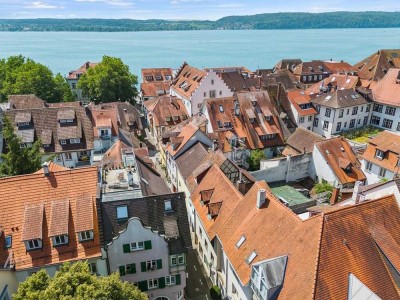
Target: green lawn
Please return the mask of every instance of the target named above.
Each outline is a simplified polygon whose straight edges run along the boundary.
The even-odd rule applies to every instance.
[[[364,127],[348,131],[342,133],[342,136],[352,141],[359,143],[367,143],[369,139],[370,136],[374,136],[384,130],[382,129],[371,126],[367,126],[365,127]]]

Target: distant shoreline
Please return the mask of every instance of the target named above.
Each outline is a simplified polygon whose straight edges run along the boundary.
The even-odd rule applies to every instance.
[[[311,29],[347,29],[400,28],[400,12],[330,12],[328,13],[271,13],[248,16],[228,16],[215,21],[189,20],[182,21],[176,20],[145,20],[123,19],[0,19],[0,31],[5,32],[123,32],[176,31],[221,30],[288,30]]]

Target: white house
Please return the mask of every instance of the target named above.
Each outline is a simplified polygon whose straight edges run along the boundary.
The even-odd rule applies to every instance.
[[[82,90],[78,88],[78,82],[81,76],[85,73],[86,73],[89,68],[91,68],[95,67],[98,63],[89,62],[85,62],[81,67],[76,70],[70,71],[67,77],[65,78],[71,90],[73,95],[75,96],[76,100],[80,101],[89,100],[89,99],[83,96],[82,91]]]
[[[311,131],[313,127],[314,120],[314,116],[318,113],[313,106],[310,101],[311,97],[307,95],[304,91],[296,89],[294,90],[287,91],[287,95],[291,105],[290,106],[296,122],[297,126],[304,128]]]

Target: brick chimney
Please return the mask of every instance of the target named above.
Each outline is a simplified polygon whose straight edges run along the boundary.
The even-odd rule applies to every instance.
[[[333,205],[338,202],[338,200],[340,192],[340,188],[334,187],[336,188],[333,188],[332,194],[330,200],[330,205]]]

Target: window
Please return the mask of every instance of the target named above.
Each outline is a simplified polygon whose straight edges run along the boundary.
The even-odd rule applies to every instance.
[[[383,105],[379,104],[374,104],[373,108],[373,112],[374,111],[381,113],[383,109]]]
[[[366,112],[369,112],[370,110],[371,105],[369,103],[366,107]]]
[[[351,120],[350,121],[349,128],[354,128],[355,124],[355,121],[357,120],[353,119]]]
[[[25,241],[26,249],[29,250],[39,249],[42,248],[42,241],[39,239],[35,239],[33,240]]]
[[[76,144],[80,143],[80,139],[78,138],[73,138],[75,139],[70,139],[70,144]]]
[[[386,153],[381,150],[377,149],[375,155],[375,157],[379,159],[383,159],[385,154]]]
[[[25,143],[21,143],[20,146],[20,148],[26,148],[26,147]]]
[[[148,271],[152,271],[157,269],[157,261],[155,260],[149,260],[151,261],[147,261],[146,264],[146,270]]]
[[[308,116],[308,121],[311,122],[312,120],[312,116],[310,116],[312,115]]]
[[[389,119],[383,119],[382,127],[389,129],[391,129],[392,125],[393,125],[393,121]]]
[[[380,122],[380,117],[378,117],[373,115],[372,118],[371,116],[370,124],[379,126]]]
[[[205,91],[203,94],[204,98],[208,95],[207,94]]]
[[[299,123],[304,123],[304,117],[300,117],[299,119]]]
[[[319,75],[319,80],[322,80],[322,75]]]
[[[316,75],[314,75],[314,81],[318,80],[318,76]]]
[[[328,130],[329,124],[329,122],[328,121],[324,121],[323,128],[324,130]]]
[[[347,109],[346,114],[347,115],[349,115],[350,109]]]
[[[89,230],[90,231],[86,231],[80,232],[78,233],[79,237],[79,241],[82,242],[90,240],[92,240],[94,236],[93,231]]]
[[[174,256],[171,256],[171,266],[176,266],[177,264],[177,259],[176,255],[172,255]]]
[[[312,81],[312,75],[309,75],[308,77],[308,81]]]
[[[125,204],[125,206],[120,206],[116,207],[116,211],[117,219],[127,219],[128,217],[128,208]]]
[[[65,153],[65,159],[68,160],[72,160],[72,156],[71,153]]]
[[[62,145],[66,145],[67,144],[66,140],[62,139],[61,141],[60,139],[60,144]]]
[[[181,291],[180,290],[177,294],[177,300],[179,300],[183,299],[183,292]]]
[[[89,263],[90,272],[93,274],[97,274],[97,266],[96,262],[91,262],[93,263]]]
[[[368,116],[365,116],[363,121],[363,125],[367,125],[368,121]]]
[[[16,126],[22,126],[20,127],[25,126],[29,126],[30,124],[30,122],[20,122],[16,124],[18,125]]]
[[[211,85],[214,85],[214,79],[211,80]]]
[[[341,122],[338,122],[337,124],[336,131],[340,131],[341,129]]]
[[[339,112],[339,116],[337,117],[342,118],[344,113],[344,109],[340,109]]]
[[[76,83],[72,83],[72,89],[76,89]]]
[[[386,173],[386,169],[385,169],[381,167],[380,169],[379,176],[380,177],[385,177]]]
[[[251,263],[255,258],[257,255],[257,254],[254,250],[247,258],[246,260],[247,264],[251,264]]]
[[[361,112],[363,112],[364,106],[361,106]]]
[[[8,249],[12,247],[12,236],[10,235],[6,236],[5,237],[5,248]]]
[[[318,120],[319,122],[318,118],[315,118],[313,124],[314,127],[318,127]]]
[[[58,154],[56,157],[56,161],[61,161],[62,160],[61,155],[62,154]]]
[[[398,122],[397,129],[397,131],[400,131],[400,122]]]
[[[200,109],[202,105],[202,103],[198,103],[197,106],[198,109]]]
[[[222,114],[224,111],[224,109],[222,105],[219,105],[219,110]]]
[[[222,91],[220,89],[219,94],[221,97],[222,95]]]
[[[210,98],[215,98],[216,96],[216,91],[214,90],[210,91],[209,92]]]
[[[387,106],[385,112],[385,114],[394,116],[396,111],[396,108],[395,107],[391,107]]]
[[[245,242],[246,238],[243,234],[237,243],[236,242],[236,247],[239,249],[241,245]]]
[[[173,275],[169,275],[165,277],[165,279],[166,285],[175,285],[175,276]]]
[[[316,105],[315,108],[318,113],[320,112],[320,106],[318,105]]]
[[[171,200],[165,200],[164,203],[164,208],[165,212],[171,212],[173,210],[172,207]]]
[[[358,107],[353,107],[352,111],[352,115],[356,115],[358,112]]]
[[[153,289],[158,288],[158,279],[156,278],[154,279],[149,279],[148,282],[148,287],[149,289]]]
[[[330,108],[326,108],[325,112],[325,116],[328,117],[330,117],[331,113],[331,109]]]
[[[302,76],[303,80],[303,82],[306,82],[307,80],[307,76]]]
[[[180,265],[185,264],[184,254],[179,254],[178,257],[178,264]]]
[[[55,236],[52,238],[53,242],[53,246],[57,246],[64,245],[68,243],[68,235],[58,235],[60,236]]]
[[[372,167],[372,163],[368,161],[366,163],[366,169],[367,171],[371,171]]]
[[[130,250],[133,251],[139,251],[144,249],[144,242],[142,241],[138,241],[140,242],[134,242],[130,243]]]
[[[344,123],[344,128],[348,127],[347,126],[347,122]]]

